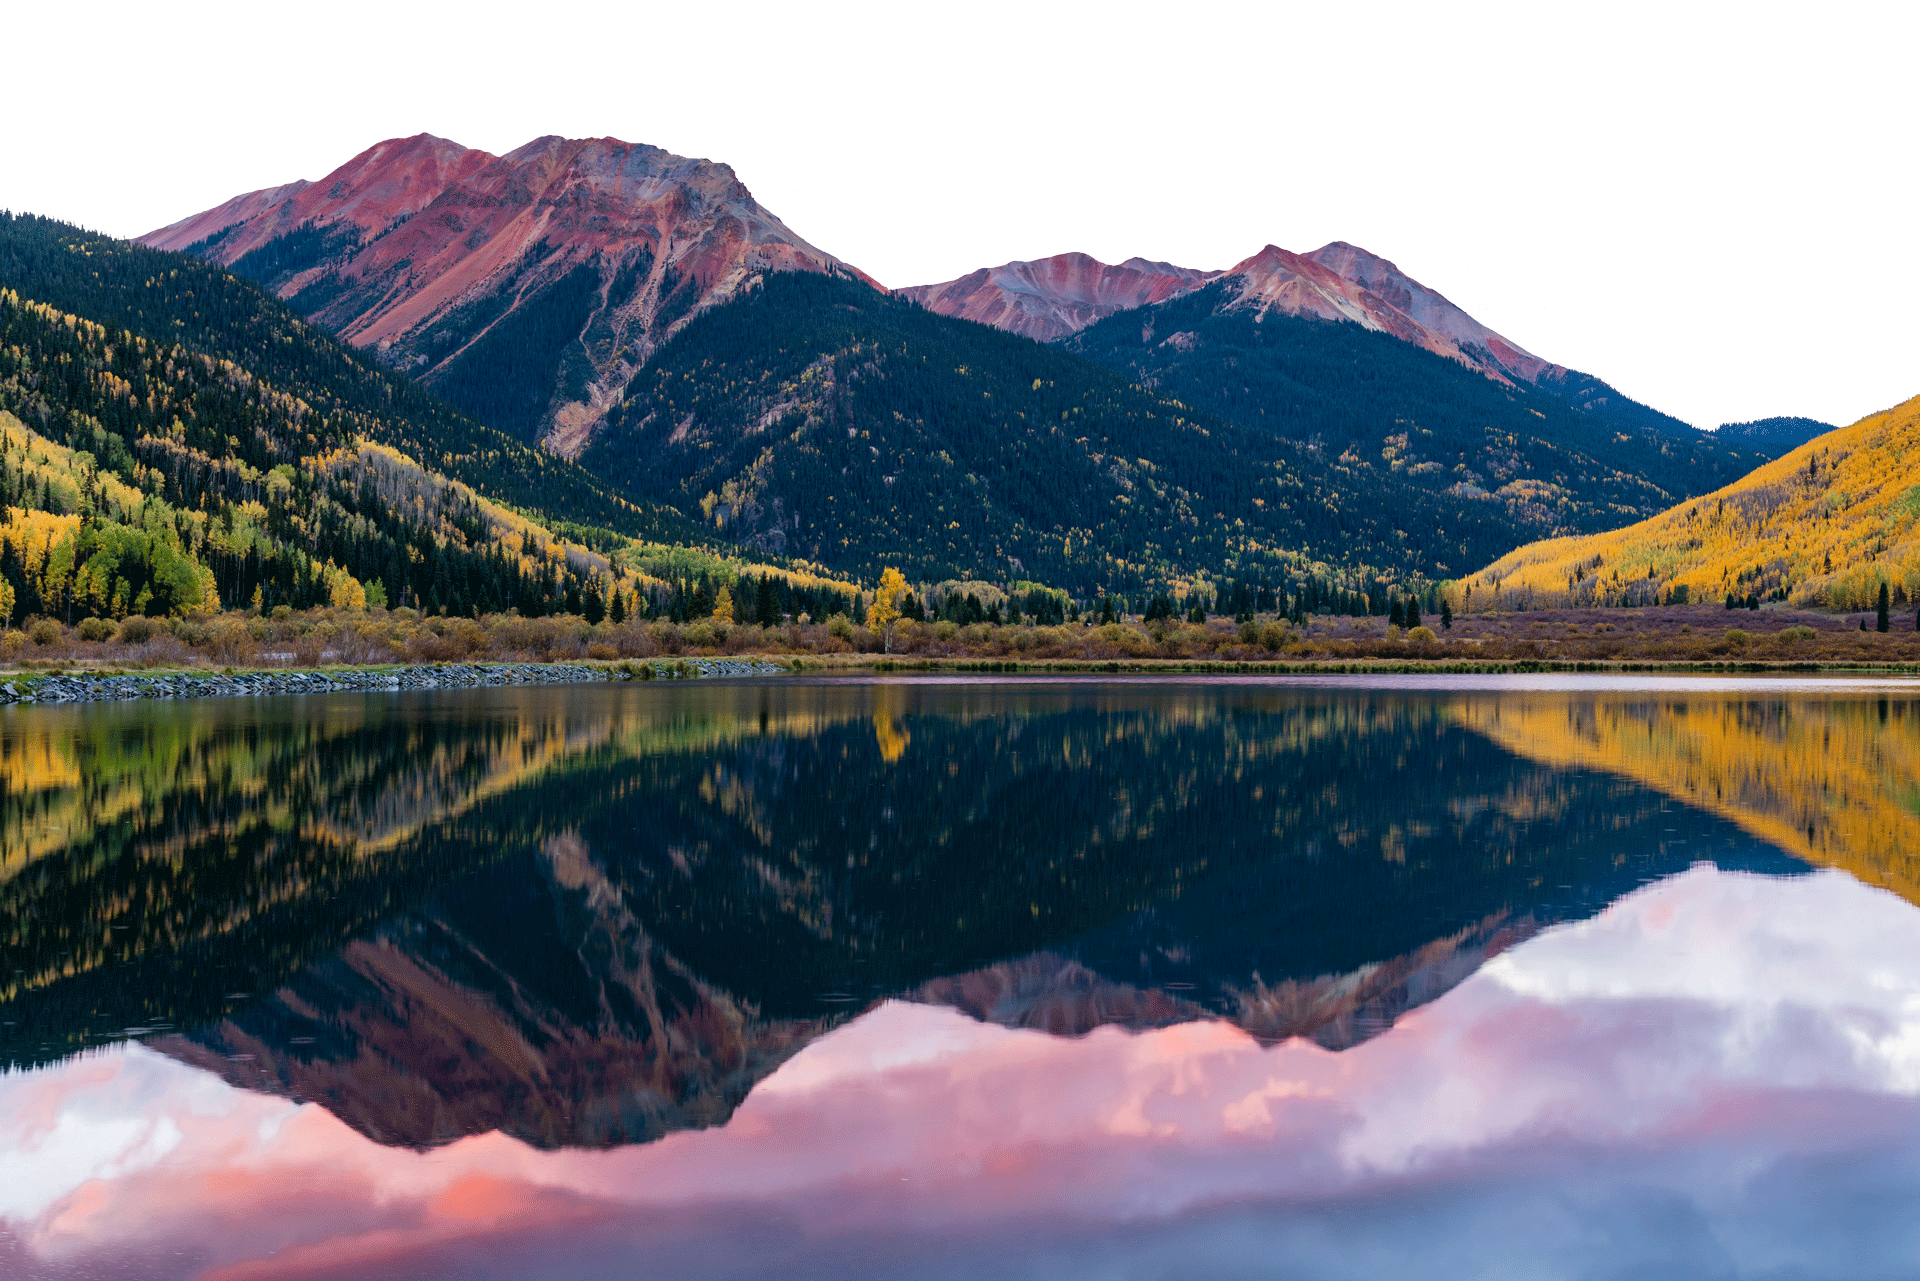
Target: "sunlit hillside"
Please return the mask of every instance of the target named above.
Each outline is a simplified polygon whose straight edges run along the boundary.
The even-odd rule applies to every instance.
[[[1584,767],[1620,774],[1691,805],[1723,815],[1750,832],[1810,862],[1838,867],[1920,904],[1920,728],[1907,701],[1757,695],[1744,701],[1717,696],[1691,701],[1645,694],[1616,698],[1573,699],[1557,694],[1521,699],[1463,700],[1453,706],[1457,719],[1518,754],[1555,767]]]
[[[1788,601],[1801,608],[1872,609],[1883,583],[1898,607],[1920,602],[1920,397],[1822,436],[1714,493],[1681,504],[1658,516],[1608,533],[1535,542],[1520,548],[1450,588],[1455,611],[1724,600],[1729,595]]]

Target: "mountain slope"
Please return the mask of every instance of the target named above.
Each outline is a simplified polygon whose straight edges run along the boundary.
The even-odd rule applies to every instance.
[[[425,135],[379,143],[318,181],[251,193],[140,238],[151,246],[189,250],[262,282],[304,316],[433,388],[466,412],[525,440],[545,439],[561,454],[576,454],[653,350],[691,316],[732,296],[761,270],[860,273],[797,237],[757,202],[729,167],[611,138],[578,140],[544,137],[499,157]]]
[[[1345,569],[1350,582],[1378,570],[1398,579],[1442,575],[1473,559],[1473,550],[1516,542],[1516,526],[1504,508],[1425,491],[1385,469],[1354,468],[1272,433],[1248,429],[1135,386],[1068,353],[972,323],[945,318],[850,280],[770,272],[756,290],[695,320],[656,356],[582,461],[643,501],[665,502],[748,546],[870,572],[889,562],[925,579],[1034,577],[1082,595],[1204,575],[1298,575],[1314,564]]]
[[[1675,599],[1712,600],[1731,595],[1787,600],[1804,607],[1852,610],[1872,608],[1882,583],[1901,607],[1920,600],[1920,420],[1920,397],[1822,436],[1729,485],[1629,527],[1581,538],[1562,538],[1530,544],[1504,556],[1461,584],[1474,588],[1477,608],[1498,608],[1524,598],[1536,604],[1642,604]]]
[[[550,512],[551,518],[634,534],[700,534],[669,511],[635,506],[572,465],[470,421],[306,325],[256,287],[202,262],[93,235],[49,220],[7,216],[0,219],[0,486],[0,569],[15,616],[163,614],[246,605],[404,603],[471,611],[554,612],[591,577],[615,575],[606,559],[501,503]]]
[[[1617,429],[1532,388],[1494,381],[1443,353],[1424,350],[1398,333],[1334,321],[1352,300],[1325,285],[1325,270],[1297,272],[1277,258],[1268,270],[1223,278],[1187,295],[1102,320],[1061,345],[1156,391],[1263,433],[1311,444],[1362,488],[1397,479],[1467,510],[1491,507],[1517,538],[1606,529],[1662,509],[1677,499],[1727,483],[1763,460],[1759,454],[1717,445],[1700,432],[1691,441],[1651,430]],[[1310,304],[1324,308],[1327,319],[1298,317]]]
[[[440,400],[373,364],[297,316],[253,283],[195,259],[105,237],[51,219],[0,214],[0,284],[35,302],[164,344],[178,343],[217,361],[231,362],[300,397],[321,421],[341,425],[494,498],[565,520],[607,527],[639,536],[667,538],[691,533],[669,513],[636,507],[583,470],[465,417]]]

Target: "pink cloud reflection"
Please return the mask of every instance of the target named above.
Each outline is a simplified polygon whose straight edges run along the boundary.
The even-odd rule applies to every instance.
[[[1532,1196],[1551,1177],[1569,1198],[1661,1189],[1700,1217],[1746,1223],[1760,1170],[1780,1171],[1870,1147],[1908,1125],[1920,1137],[1920,918],[1908,904],[1835,873],[1772,882],[1700,868],[1518,947],[1384,1036],[1337,1054],[1302,1041],[1264,1048],[1226,1023],[1197,1023],[1137,1034],[1106,1028],[1077,1041],[977,1024],[950,1010],[889,1002],[807,1048],[755,1091],[727,1126],[620,1150],[541,1152],[492,1133],[425,1154],[379,1147],[317,1108],[248,1094],[138,1047],[0,1081],[0,1189],[0,1210],[22,1256],[50,1268],[117,1258],[128,1276],[279,1277],[594,1275],[592,1261],[676,1258],[683,1273],[776,1270],[779,1260],[838,1258],[846,1269],[925,1270],[936,1242],[1044,1251],[1059,1233],[1087,1242],[1146,1232],[1132,1257],[1145,1259],[1184,1224],[1256,1206],[1259,1230],[1307,1232],[1312,1215],[1391,1211],[1410,1196],[1472,1197],[1477,1186]]]

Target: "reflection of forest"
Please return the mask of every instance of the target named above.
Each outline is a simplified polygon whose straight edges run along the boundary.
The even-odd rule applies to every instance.
[[[1523,757],[1554,767],[1605,770],[1703,810],[1724,816],[1755,836],[1812,863],[1834,866],[1920,905],[1920,715],[1907,699],[1857,696],[1811,697],[1786,691],[1776,695],[1606,696],[1536,695],[1454,702],[1450,713],[1464,724]]]
[[[466,695],[112,708],[14,718],[0,732],[8,786],[0,816],[7,833],[69,827],[76,835],[5,864],[12,984],[0,997],[0,1033],[14,1062],[43,1061],[134,1027],[180,1029],[157,1043],[240,1084],[316,1099],[381,1141],[426,1145],[496,1127],[543,1144],[628,1142],[724,1119],[755,1082],[821,1031],[885,996],[952,1004],[985,1019],[1061,1032],[1225,1016],[1263,1039],[1308,1035],[1333,1048],[1354,1043],[1447,989],[1504,946],[1702,858],[1774,872],[1798,866],[1710,811],[1666,808],[1663,794],[1604,772],[1536,763],[1472,721],[1472,703],[1381,693],[1195,687],[783,684],[492,691]]]

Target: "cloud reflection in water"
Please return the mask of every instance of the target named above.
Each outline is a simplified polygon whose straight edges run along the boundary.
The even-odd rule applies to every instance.
[[[725,1126],[606,1151],[538,1151],[494,1133],[424,1153],[375,1145],[319,1108],[238,1090],[140,1047],[0,1079],[1,1269],[52,1277],[592,1277],[609,1275],[1192,1276],[1366,1277],[1404,1274],[1409,1258],[1433,1276],[1911,1276],[1920,1245],[1911,1206],[1920,1182],[1920,935],[1912,906],[1836,872],[1778,881],[1699,868],[1520,945],[1379,1038],[1337,1054],[1300,1040],[1265,1048],[1226,1022],[1200,1022],[1135,1033],[1106,1027],[1074,1040],[977,1023],[952,1010],[892,1001],[809,1045],[760,1085]]]

